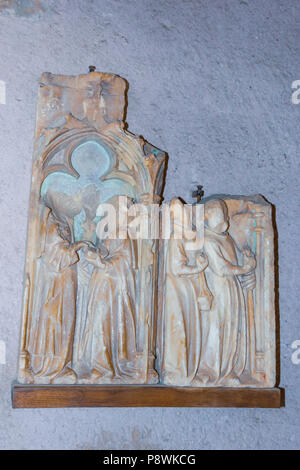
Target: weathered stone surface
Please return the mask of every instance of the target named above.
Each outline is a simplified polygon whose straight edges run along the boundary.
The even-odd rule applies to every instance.
[[[213,195],[193,207],[201,210],[192,217],[199,231],[192,230],[191,217],[182,202],[176,197],[171,202],[173,223],[170,238],[160,242],[160,271],[159,308],[157,326],[158,333],[157,350],[157,367],[161,380],[165,385],[199,387],[253,387],[271,388],[278,384],[278,376],[276,381],[276,319],[275,292],[274,231],[272,206],[262,197],[258,195],[252,197]]]
[[[31,18],[39,17],[41,14],[47,10],[47,6],[45,0],[21,0],[23,1],[15,0],[1,0],[0,7],[0,13],[7,15],[20,17]]]
[[[161,199],[166,154],[124,129],[124,112],[126,81],[119,76],[93,71],[79,76],[60,76],[44,73],[40,79],[32,175],[22,326],[18,378],[21,383],[48,384],[153,384],[160,380],[155,370],[156,292],[158,257],[158,240],[144,238],[134,239],[129,235],[130,227],[121,212],[131,207],[132,216],[137,204],[143,202],[145,210]],[[105,216],[110,224],[114,220],[113,234],[104,233]]]
[[[75,76],[43,74],[39,83],[38,103],[30,207],[24,296],[18,379],[21,384],[47,385],[62,384],[149,384],[162,383],[169,386],[273,388],[276,383],[274,256],[273,208],[262,197],[213,196],[193,209],[204,209],[193,216],[177,197],[170,202],[170,235],[158,232],[152,240],[152,229],[137,238],[129,223],[141,202],[145,213],[151,215],[150,205],[161,201],[166,157],[164,153],[125,130],[124,115],[126,81],[117,75],[91,71],[87,74]],[[159,279],[158,265],[165,266]],[[159,227],[159,215],[157,211],[155,224]],[[130,209],[125,219],[120,213]],[[161,222],[161,232],[167,223]],[[166,211],[160,214],[165,220]],[[159,253],[159,236],[162,248]],[[193,234],[195,243],[189,239]]]

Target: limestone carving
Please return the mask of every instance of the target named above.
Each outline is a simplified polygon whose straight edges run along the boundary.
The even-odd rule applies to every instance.
[[[163,248],[165,263],[163,268],[164,292],[161,298],[161,326],[158,344],[159,369],[164,383],[174,385],[240,387],[273,387],[276,381],[275,340],[274,278],[272,207],[261,197],[218,197],[204,201],[204,231],[202,251],[193,253],[185,249],[185,238],[175,241],[172,236],[167,242],[167,249]],[[199,301],[199,289],[205,293],[207,302]]]
[[[159,379],[155,367],[155,337],[157,261],[157,241],[149,239],[132,241],[127,235],[121,239],[102,239],[97,230],[101,217],[101,207],[107,203],[115,206],[118,197],[125,196],[135,204],[142,203],[147,207],[160,200],[165,162],[165,154],[148,143],[125,130],[123,121],[126,81],[118,76],[94,72],[76,77],[43,74],[40,82],[32,183],[26,273],[26,282],[18,381],[25,383],[47,384],[56,383],[156,383]]]
[[[192,385],[197,379],[197,373],[199,368],[201,341],[201,332],[199,299],[205,278],[200,276],[208,265],[207,256],[199,253],[195,259],[194,265],[190,263],[189,252],[186,248],[188,242],[184,237],[176,240],[173,228],[165,254],[165,259],[164,308],[162,326],[164,332],[161,375],[163,383],[171,385]],[[184,223],[182,214],[173,217],[173,224],[183,227]],[[171,208],[176,204],[182,204],[177,198],[170,203]],[[211,296],[208,289],[207,297]]]
[[[164,211],[160,208],[164,179],[166,154],[128,131],[124,123],[126,81],[119,76],[92,71],[78,77],[43,74],[40,81],[32,180],[24,301],[18,378],[20,383],[39,384],[163,384],[167,386],[210,387],[274,387],[276,380],[274,263],[274,232],[271,205],[261,196],[250,197],[217,195],[201,200],[200,189],[197,193],[198,201],[189,213],[181,199],[175,198],[168,204],[170,231],[167,237],[164,231]]]

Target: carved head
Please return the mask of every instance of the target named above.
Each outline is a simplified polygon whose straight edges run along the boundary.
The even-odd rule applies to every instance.
[[[229,222],[227,205],[223,200],[219,199],[213,199],[205,202],[204,209],[205,223],[206,227],[213,231],[217,233],[223,233],[227,231],[229,227]]]

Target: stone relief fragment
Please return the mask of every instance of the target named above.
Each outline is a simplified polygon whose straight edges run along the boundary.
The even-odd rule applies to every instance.
[[[197,191],[198,201],[190,212],[185,212],[186,205],[177,197],[167,204],[170,211],[170,232],[168,238],[163,235],[162,211],[158,207],[161,202],[167,154],[127,131],[124,121],[126,81],[119,76],[92,71],[88,74],[76,76],[43,74],[40,81],[33,165],[25,285],[18,381],[27,384],[163,384],[167,386],[210,387],[274,387],[276,378],[274,263],[274,232],[271,205],[261,196],[237,196],[217,195],[201,200],[202,191]],[[143,208],[140,220],[149,220],[156,206],[155,220],[151,219],[151,232],[137,237],[137,227],[121,215],[120,200],[126,213],[135,215]]]
[[[160,200],[166,155],[140,138],[126,131],[123,123],[126,81],[117,76],[92,71],[88,74],[75,77],[43,74],[40,81],[30,208],[30,215],[26,270],[26,282],[19,370],[19,382],[41,384],[108,383],[157,383],[159,379],[155,367],[154,320],[155,316],[158,242],[148,239],[132,240],[123,226],[122,238],[107,239],[105,234],[99,232],[99,223],[104,218],[106,204],[116,208],[120,197],[126,197],[129,205],[141,203],[146,207]]]
[[[160,309],[157,347],[158,367],[162,382],[168,385],[180,385],[200,387],[216,386],[233,387],[274,387],[276,378],[275,323],[274,288],[274,235],[272,221],[272,206],[262,197],[217,196],[208,198],[202,202],[204,209],[204,230],[201,250],[189,249],[189,240],[185,238],[175,240],[172,232],[170,239],[161,242],[161,278],[164,283],[164,289],[160,294]],[[176,218],[173,225],[183,224],[183,221]],[[171,205],[177,202],[173,200]]]

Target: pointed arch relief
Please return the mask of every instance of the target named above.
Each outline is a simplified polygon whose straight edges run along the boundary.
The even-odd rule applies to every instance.
[[[74,241],[86,240],[96,243],[96,225],[99,220],[97,213],[98,207],[116,196],[126,196],[132,199],[136,199],[136,189],[126,173],[116,171],[116,158],[112,151],[99,139],[93,138],[78,142],[65,150],[65,164],[58,166],[55,162],[55,152],[47,167],[53,170],[47,174],[42,183],[40,193],[41,201],[55,213],[59,220],[66,221],[72,221],[70,228]]]
[[[125,130],[119,109],[123,98],[117,95],[124,92],[122,78],[94,72],[80,78],[44,75],[40,89],[31,194],[30,215],[26,269],[26,287],[23,314],[19,377],[21,383],[47,384],[156,383],[159,379],[154,367],[154,326],[151,321],[155,318],[158,245],[153,249],[153,240],[136,240],[130,237],[128,226],[123,226],[120,218],[117,219],[117,229],[122,225],[122,236],[108,238],[99,228],[105,217],[105,206],[117,207],[119,196],[126,196],[129,206],[142,202],[157,202],[157,180],[165,154],[145,151],[145,140]],[[87,113],[84,105],[91,82],[96,89],[106,90],[106,100],[91,102]],[[46,105],[49,96],[59,104],[52,114]],[[106,117],[108,113],[116,118],[109,123],[99,118],[101,112]],[[110,111],[102,107],[109,106]]]

